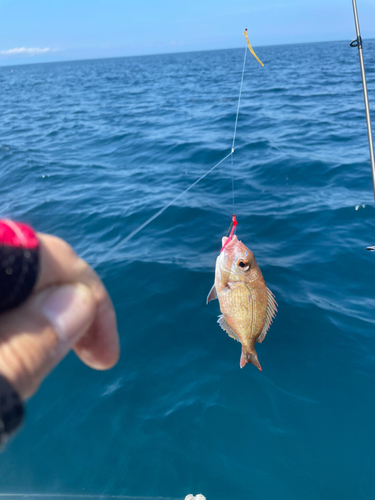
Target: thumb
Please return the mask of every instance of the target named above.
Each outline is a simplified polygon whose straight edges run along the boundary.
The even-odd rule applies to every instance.
[[[73,346],[88,330],[94,319],[96,311],[96,304],[92,293],[88,287],[80,283],[70,285],[54,286],[32,295],[23,305],[14,310],[1,315],[0,328],[0,372],[10,382],[20,395],[22,399],[29,397],[35,392],[43,379],[70,350]]]

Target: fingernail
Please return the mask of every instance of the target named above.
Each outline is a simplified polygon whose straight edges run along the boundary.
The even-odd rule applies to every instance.
[[[79,284],[74,285],[66,285],[58,287],[54,291],[47,293],[47,297],[42,298],[41,311],[51,324],[61,342],[65,343],[74,344],[87,329],[90,325],[93,319],[94,313],[93,300],[90,290],[85,285]]]

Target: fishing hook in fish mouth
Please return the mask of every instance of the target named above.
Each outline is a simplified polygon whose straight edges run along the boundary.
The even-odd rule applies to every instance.
[[[232,218],[232,222],[230,227],[229,230],[231,229],[230,234],[227,240],[223,246],[220,252],[224,252],[223,251],[227,245],[232,239],[235,231],[236,230],[237,222],[235,214],[233,214]]]

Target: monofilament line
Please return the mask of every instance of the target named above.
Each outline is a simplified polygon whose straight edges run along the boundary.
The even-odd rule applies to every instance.
[[[234,183],[234,179],[233,156],[233,152],[234,152],[236,132],[237,128],[240,105],[242,90],[244,75],[245,67],[247,52],[247,47],[245,47],[245,50],[243,64],[241,80],[239,95],[237,109],[233,138],[231,152],[232,152],[231,163],[232,188],[232,202],[233,214],[235,211],[235,204]]]
[[[234,175],[233,158],[233,153],[231,156],[231,168],[232,186],[232,211],[234,214],[235,210],[235,203],[234,186]]]
[[[244,56],[242,72],[240,88],[239,96],[238,101],[236,118],[235,123],[233,138],[232,145],[232,153],[234,152],[236,132],[237,128],[239,112],[240,108],[240,104],[242,91],[244,75],[245,67],[247,52],[247,47],[245,47],[245,52]]]
[[[235,139],[238,120],[243,83],[246,59],[247,51],[247,46],[245,49],[245,54],[243,64],[240,88],[237,109],[235,125],[234,131],[231,151],[222,159],[210,169],[207,171],[193,183],[152,216],[143,223],[124,238],[122,239],[116,244],[103,256],[94,264],[94,267],[98,267],[103,262],[109,258],[117,249],[132,238],[159,216],[179,199],[183,196],[208,175],[234,153],[235,149]],[[234,206],[234,191],[233,168],[232,169],[232,180],[233,202],[233,208]]]
[[[96,263],[95,268],[114,253],[113,252],[121,246],[128,241],[159,216],[179,199],[189,191],[209,174],[221,164],[230,156],[233,154],[234,150],[232,149],[227,155],[210,169],[206,172],[192,184],[178,195],[165,206],[134,230],[127,236],[121,240],[115,245]]]

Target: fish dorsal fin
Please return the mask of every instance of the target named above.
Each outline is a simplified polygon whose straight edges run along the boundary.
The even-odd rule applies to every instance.
[[[215,284],[214,284],[211,289],[209,293],[207,298],[206,303],[207,304],[212,300],[213,300],[217,299],[217,294]]]
[[[263,329],[260,335],[257,339],[256,341],[260,343],[263,341],[277,312],[277,304],[274,297],[273,293],[267,288],[266,287],[267,295],[267,306],[265,322]]]
[[[217,321],[221,327],[230,337],[239,342],[240,342],[240,340],[236,334],[227,324],[223,315],[221,315],[218,317],[218,321]]]

